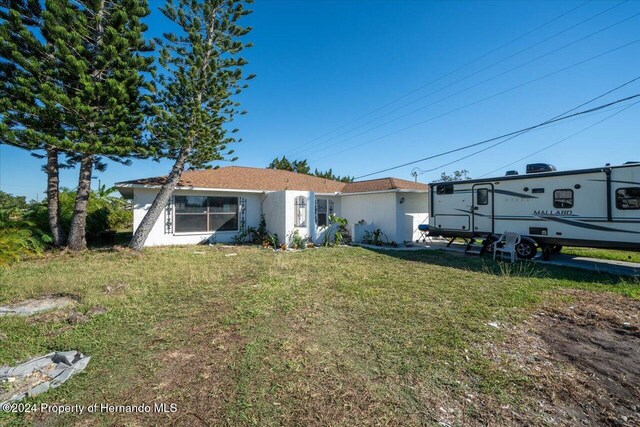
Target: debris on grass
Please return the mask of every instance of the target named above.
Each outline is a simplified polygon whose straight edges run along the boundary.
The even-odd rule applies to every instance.
[[[236,253],[229,253],[224,255],[226,256],[224,257],[230,257],[239,255]]]
[[[75,300],[67,296],[57,296],[53,295],[35,299],[30,299],[10,305],[4,306],[0,306],[0,316],[7,316],[11,315],[22,316],[30,316],[41,312],[70,307],[76,304]]]
[[[77,351],[68,351],[64,352],[53,352],[43,356],[35,358],[17,366],[0,368],[0,404],[38,395],[47,391],[51,388],[57,388],[65,382],[73,375],[85,369],[90,358]]]
[[[118,291],[127,289],[129,285],[126,283],[118,283],[120,284],[106,285],[105,285],[104,289],[106,294],[110,294],[118,292]]]

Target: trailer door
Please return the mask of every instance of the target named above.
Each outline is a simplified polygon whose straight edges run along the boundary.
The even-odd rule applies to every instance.
[[[473,186],[473,202],[472,206],[473,214],[473,231],[477,233],[494,233],[494,197],[493,184],[477,184]]]

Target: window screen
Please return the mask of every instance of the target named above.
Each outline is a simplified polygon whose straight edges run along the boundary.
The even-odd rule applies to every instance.
[[[553,205],[555,208],[566,209],[574,207],[574,195],[573,190],[567,189],[560,189],[554,191],[553,196]]]
[[[453,194],[454,192],[454,186],[449,184],[447,185],[438,185],[436,188],[436,193],[439,195],[444,195]]]
[[[230,231],[238,231],[238,197],[215,197],[193,196],[175,196],[175,218],[174,225],[176,233],[201,232]]]
[[[329,213],[328,208],[329,208],[329,204],[327,199],[316,199],[316,226],[327,226],[328,224]]]
[[[616,190],[616,208],[623,210],[636,210],[640,209],[640,187],[630,187],[626,188],[620,188]]]
[[[489,190],[486,188],[482,188],[477,190],[477,197],[476,199],[477,205],[488,205],[489,203]]]

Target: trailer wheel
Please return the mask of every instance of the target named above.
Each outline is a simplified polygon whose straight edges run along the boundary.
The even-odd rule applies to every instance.
[[[519,258],[530,259],[534,258],[537,252],[537,248],[535,243],[527,239],[523,239],[516,247],[516,252]]]

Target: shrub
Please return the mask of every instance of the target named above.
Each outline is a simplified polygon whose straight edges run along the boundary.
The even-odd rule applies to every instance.
[[[92,191],[89,198],[87,209],[87,217],[86,232],[88,240],[95,240],[105,232],[132,228],[133,214],[127,205],[127,200],[111,196],[115,189],[102,186],[96,191]],[[60,221],[62,227],[68,234],[75,203],[75,191],[68,189],[62,189],[59,194],[60,204]],[[27,215],[28,219],[35,223],[38,228],[45,230],[49,230],[46,201],[32,207]]]
[[[29,257],[40,256],[47,243],[51,242],[50,236],[38,229],[35,223],[25,219],[23,210],[16,208],[6,208],[0,208],[0,266],[5,266]]]

